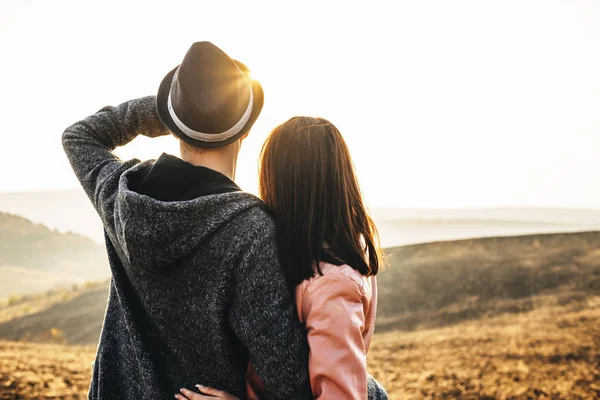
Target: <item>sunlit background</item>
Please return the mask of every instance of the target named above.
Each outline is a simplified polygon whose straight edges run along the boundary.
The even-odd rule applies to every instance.
[[[599,399],[600,315],[600,1],[519,0],[309,1],[68,1],[0,0],[0,331],[0,398],[85,398],[106,305],[109,273],[101,221],[76,181],[60,144],[64,128],[106,106],[155,93],[164,75],[178,64],[194,41],[209,40],[249,66],[265,89],[265,107],[240,155],[237,180],[242,188],[256,194],[258,151],[272,127],[298,114],[326,117],[340,128],[350,147],[369,208],[379,230],[388,266],[378,274],[377,328],[368,356],[368,370],[386,387],[392,399],[450,398]],[[155,158],[163,152],[179,155],[175,138],[140,138],[116,152],[124,158]]]
[[[0,191],[22,191],[78,187],[62,150],[59,137],[67,126],[107,105],[116,105],[131,98],[154,94],[164,74],[178,64],[193,41],[209,40],[249,66],[265,88],[265,107],[240,157],[237,180],[244,190],[256,192],[257,156],[263,140],[274,126],[297,114],[322,115],[338,126],[348,141],[368,203],[373,206],[402,207],[449,207],[546,206],[597,208],[600,203],[600,111],[600,1],[519,0],[515,1],[345,1],[261,2],[38,1],[2,0],[0,7],[0,61],[2,134],[0,161]],[[163,151],[178,155],[175,139],[140,139],[117,152],[124,157],[155,158]]]

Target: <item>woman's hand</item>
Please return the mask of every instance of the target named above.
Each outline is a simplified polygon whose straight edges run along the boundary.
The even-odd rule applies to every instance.
[[[209,399],[239,400],[238,398],[224,391],[219,390],[205,386],[200,385],[196,385],[196,387],[201,393],[197,393],[192,391],[184,388],[180,389],[181,394],[175,394],[174,397],[179,400],[211,400]]]

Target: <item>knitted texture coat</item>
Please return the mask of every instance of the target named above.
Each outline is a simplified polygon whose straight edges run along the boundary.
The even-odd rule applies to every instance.
[[[164,202],[136,193],[136,184],[153,163],[138,160],[122,161],[111,151],[139,135],[156,136],[169,134],[156,115],[154,97],[146,97],[103,109],[68,128],[63,135],[63,147],[80,182],[101,218],[105,229],[106,244],[112,277],[106,313],[92,375],[89,399],[168,399],[182,387],[192,388],[197,383],[226,390],[240,398],[245,398],[245,374],[250,360],[264,381],[270,399],[311,399],[307,367],[308,349],[305,334],[294,313],[294,305],[277,258],[274,223],[258,198],[243,192],[210,195],[187,201]]]

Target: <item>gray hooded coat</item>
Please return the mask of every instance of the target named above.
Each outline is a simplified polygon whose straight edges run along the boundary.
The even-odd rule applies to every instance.
[[[108,305],[95,361],[89,399],[164,399],[173,397],[180,387],[192,388],[198,383],[223,389],[241,398],[245,398],[245,374],[249,360],[263,379],[270,397],[275,399],[311,399],[307,369],[308,350],[304,332],[295,317],[293,303],[277,260],[273,221],[263,209],[261,201],[252,195],[241,192],[206,196],[183,202],[162,202],[137,193],[132,186],[137,174],[149,168],[153,161],[122,161],[112,153],[113,149],[130,141],[139,134],[154,136],[169,134],[156,116],[154,97],[146,97],[114,107],[107,107],[68,128],[63,135],[63,146],[76,174],[103,221],[112,276]]]

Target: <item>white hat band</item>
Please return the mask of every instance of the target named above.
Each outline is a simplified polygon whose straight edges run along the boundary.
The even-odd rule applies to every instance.
[[[172,106],[171,97],[171,93],[169,92],[168,100],[167,104],[169,113],[175,124],[181,131],[191,138],[208,142],[218,142],[226,140],[238,134],[246,124],[250,118],[253,107],[253,92],[251,86],[249,86],[250,94],[248,107],[240,120],[231,128],[223,132],[215,134],[211,133],[205,133],[194,130],[186,126],[177,116]]]

